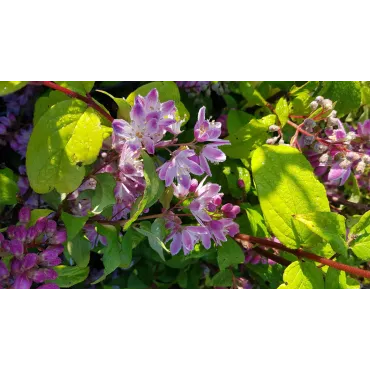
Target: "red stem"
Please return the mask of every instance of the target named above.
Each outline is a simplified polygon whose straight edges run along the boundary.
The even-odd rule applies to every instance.
[[[303,257],[314,261],[334,268],[338,270],[344,271],[350,274],[365,278],[370,279],[370,271],[365,270],[355,267],[340,263],[314,254],[300,249],[292,249],[288,248],[282,244],[265,239],[243,234],[237,234],[234,238],[240,240],[249,242],[255,244],[259,244],[273,248],[290,253],[300,258]]]
[[[61,86],[53,82],[49,81],[42,81],[43,85],[52,89],[60,91],[69,96],[80,100],[84,102],[89,106],[90,106],[111,122],[115,119],[107,112],[101,107],[90,97],[84,96],[67,88]]]

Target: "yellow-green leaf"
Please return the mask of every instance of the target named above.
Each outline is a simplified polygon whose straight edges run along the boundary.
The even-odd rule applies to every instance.
[[[252,170],[257,189],[259,199],[265,220],[273,233],[282,243],[292,248],[297,248],[303,243],[308,243],[309,239],[317,241],[317,236],[310,231],[305,225],[293,223],[293,215],[310,213],[315,212],[330,212],[329,204],[324,186],[314,176],[312,167],[305,157],[296,149],[286,146],[280,146],[264,145],[256,150],[252,159]]]
[[[48,193],[55,187],[59,193],[68,193],[73,191],[80,185],[85,173],[84,165],[92,164],[96,160],[102,145],[103,140],[107,134],[107,128],[101,126],[99,117],[92,108],[88,107],[84,102],[77,100],[66,100],[58,103],[51,107],[39,120],[32,133],[27,150],[26,165],[31,187],[38,193]]]
[[[314,263],[310,261],[295,261],[288,266],[285,270],[283,275],[283,279],[285,284],[280,285],[278,289],[324,289],[324,284],[323,273]]]
[[[19,90],[28,84],[24,81],[0,81],[0,96],[4,96],[10,94]]]

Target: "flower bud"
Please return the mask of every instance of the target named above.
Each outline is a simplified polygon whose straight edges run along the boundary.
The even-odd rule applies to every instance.
[[[311,136],[305,136],[304,139],[304,144],[307,145],[311,145],[315,140],[315,138]]]
[[[279,131],[280,127],[276,125],[271,125],[270,127],[269,125],[269,130],[270,132],[274,132]]]
[[[245,184],[243,180],[242,179],[238,179],[237,184],[237,185],[240,189],[244,189],[245,188]]]
[[[329,116],[329,117],[334,118],[337,116],[337,111],[336,110],[332,110],[332,111]]]
[[[230,203],[228,203],[221,207],[221,210],[226,218],[230,218],[234,219],[240,211],[240,207],[232,204]]]
[[[0,281],[8,277],[9,276],[9,272],[8,269],[3,261],[0,260]]]
[[[14,225],[10,225],[7,229],[7,235],[9,239],[13,239],[15,235],[14,233],[16,229],[16,226]]]
[[[58,285],[53,283],[46,283],[48,284],[44,284],[38,287],[37,289],[60,289]]]
[[[312,119],[305,119],[303,123],[306,128],[310,128],[311,129],[315,127],[316,126],[316,122]]]
[[[357,165],[355,169],[356,174],[361,175],[364,173],[366,166],[365,162],[364,161],[360,161]]]
[[[362,161],[366,164],[370,164],[370,156],[366,154],[362,156]]]
[[[347,141],[351,141],[355,139],[356,139],[357,136],[355,132],[350,131],[350,132],[347,133],[346,138]]]
[[[339,167],[343,169],[345,169],[349,168],[352,164],[352,162],[347,159],[344,159],[339,163]]]
[[[347,159],[351,161],[356,161],[356,160],[360,159],[360,155],[358,153],[354,152],[349,152],[347,153],[346,154],[346,159]]]
[[[319,161],[320,163],[324,164],[328,163],[329,159],[329,154],[327,153],[325,153],[321,155],[319,159]]]
[[[26,274],[25,273],[23,274],[18,276],[12,286],[13,289],[30,289],[32,284],[32,281],[28,278]]]
[[[322,96],[317,96],[315,100],[317,103],[321,105],[324,99]]]
[[[3,240],[2,244],[1,245],[4,250],[8,252],[10,252],[10,241],[6,240]]]
[[[42,269],[34,270],[29,272],[28,275],[30,279],[37,283],[42,283],[47,280],[53,280],[57,278],[57,274],[54,270],[43,268]]]
[[[57,231],[51,239],[50,237],[50,243],[53,244],[60,244],[64,243],[67,239],[67,234],[65,230],[60,230],[62,231]]]
[[[196,179],[192,179],[191,182],[190,189],[189,187],[189,192],[195,192],[195,191],[198,186],[198,181]]]
[[[31,216],[31,212],[30,208],[26,207],[22,207],[20,210],[18,216],[20,224],[21,223],[27,224],[30,220]]]
[[[14,231],[14,239],[19,240],[23,242],[26,240],[27,235],[27,231],[25,227],[26,226],[21,225],[16,227]]]
[[[272,145],[276,143],[276,142],[279,138],[279,136],[275,136],[277,137],[270,138],[266,140],[266,144]]]
[[[31,226],[27,231],[26,243],[30,243],[33,242],[38,235],[38,232],[35,226]]]
[[[56,253],[58,255],[60,255],[64,250],[64,246],[60,244],[61,245],[51,245],[46,248],[46,251],[52,251]]]
[[[48,220],[45,228],[45,232],[48,237],[50,237],[55,234],[55,233],[57,229],[57,223],[53,220]]]
[[[29,253],[27,254],[26,254],[22,263],[22,270],[24,271],[28,270],[32,268],[37,264],[38,256],[37,254],[33,253]]]
[[[327,120],[327,126],[330,127],[337,126],[339,121],[339,119],[334,117],[329,116]]]
[[[22,242],[18,240],[11,240],[10,243],[10,251],[14,256],[19,257],[24,254],[24,246]]]
[[[314,146],[314,151],[318,153],[322,153],[326,151],[327,148],[328,147],[320,143],[316,143]]]
[[[322,106],[324,110],[329,110],[333,108],[333,104],[331,100],[329,99],[324,99],[322,102]]]
[[[42,234],[44,232],[47,225],[48,219],[44,217],[38,219],[35,225],[36,230],[38,234]]]
[[[10,268],[11,266],[11,271],[12,275],[19,275],[21,272],[22,265],[22,261],[16,258],[13,258],[11,262]]]
[[[312,101],[309,106],[312,111],[315,111],[318,107],[318,102],[316,101]]]

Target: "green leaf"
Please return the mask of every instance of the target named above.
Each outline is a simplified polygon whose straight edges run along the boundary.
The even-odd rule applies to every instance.
[[[351,227],[349,234],[349,239],[353,238],[351,237],[353,236],[357,236],[365,232],[370,234],[370,211],[367,211],[366,213],[361,216],[361,217],[355,225]]]
[[[246,98],[248,102],[247,107],[252,107],[256,105],[263,106],[265,106],[266,102],[265,100],[257,89],[253,86],[251,82],[245,81],[241,81],[239,84],[240,91],[244,98]]]
[[[245,258],[244,254],[239,244],[229,237],[227,241],[217,248],[217,256],[218,264],[221,271],[232,265],[236,265],[240,264],[244,262]]]
[[[82,268],[87,266],[89,264],[90,258],[91,243],[82,232],[80,232],[72,238],[68,238],[67,245],[67,250],[70,255],[77,265]]]
[[[63,221],[67,231],[67,236],[68,240],[71,240],[75,238],[80,231],[81,231],[89,217],[88,216],[84,217],[80,217],[74,216],[65,212],[62,212],[61,217],[62,221]]]
[[[144,177],[146,182],[146,186],[143,195],[136,200],[131,210],[130,215],[130,219],[124,224],[123,230],[127,230],[137,219],[144,210],[145,208],[149,208],[155,203],[156,203],[161,196],[164,190],[164,183],[159,178],[153,161],[151,157],[144,151],[142,151],[143,162],[144,166]]]
[[[40,119],[33,131],[28,146],[26,160],[27,172],[31,186],[37,193],[48,193],[55,187],[59,193],[69,193],[75,190],[81,183],[85,173],[84,165],[92,164],[96,160],[107,132],[107,128],[100,125],[100,119],[93,109],[88,107],[85,103],[78,100],[66,100],[58,103],[51,107]]]
[[[143,235],[148,237],[149,244],[152,249],[157,252],[161,259],[165,261],[163,250],[169,252],[162,240],[164,237],[164,219],[156,219],[152,225],[147,221],[141,222],[139,227],[135,227],[135,230]]]
[[[104,275],[106,276],[114,271],[120,265],[121,259],[120,253],[121,253],[119,240],[118,239],[118,231],[113,225],[109,225],[97,224],[97,230],[98,234],[105,236],[107,240],[107,245],[104,250],[103,258],[102,259],[104,266]]]
[[[233,110],[232,110],[228,113],[227,120],[227,126],[229,133],[233,133],[237,131],[245,125],[249,123],[254,117],[250,114],[247,113],[243,111]]]
[[[232,285],[233,281],[233,275],[231,271],[229,270],[224,270],[217,273],[217,274],[213,276],[212,281],[212,285],[216,287],[229,287]]]
[[[249,172],[246,168],[242,166],[238,166],[234,161],[226,161],[223,165],[223,174],[225,175],[229,191],[234,198],[241,198],[244,192],[247,193],[249,192],[251,185],[251,177]],[[238,185],[238,181],[239,179],[243,180],[245,185],[245,189],[241,189]]]
[[[96,81],[56,81],[57,84],[65,88],[67,88],[84,96],[91,91],[94,86],[95,82]]]
[[[130,265],[132,261],[132,250],[143,241],[145,237],[141,234],[137,232],[134,228],[129,228],[123,237],[121,242],[120,263],[120,267],[123,268],[128,268]]]
[[[303,225],[293,224],[293,215],[310,213],[315,212],[330,212],[329,204],[324,186],[317,180],[313,173],[312,167],[305,157],[296,149],[286,146],[278,146],[264,145],[255,151],[252,160],[252,170],[258,193],[260,204],[266,221],[273,234],[284,244],[292,248],[297,248],[312,238],[312,232]]]
[[[132,107],[134,105],[135,97],[138,95],[145,96],[155,87],[158,91],[159,95],[159,99],[161,103],[165,102],[169,100],[173,100],[178,110],[177,118],[187,121],[189,120],[190,116],[188,111],[184,105],[180,100],[180,92],[175,82],[169,81],[162,82],[152,82],[144,85],[140,87],[129,95],[126,100]]]
[[[123,119],[128,122],[132,121],[131,120],[130,116],[131,106],[124,98],[117,98],[105,91],[101,90],[95,90],[108,96],[114,100],[118,107],[117,116],[118,119]]]
[[[278,289],[324,289],[324,284],[323,273],[314,263],[310,261],[295,261],[286,268],[283,275],[283,279],[285,284],[280,285]]]
[[[323,83],[323,87],[319,94],[320,95],[332,100],[333,102],[337,102],[335,108],[337,112],[337,116],[340,117],[353,111],[358,109],[361,104],[361,86],[359,82],[355,81],[326,81]]]
[[[347,256],[347,252],[348,248],[345,242],[346,230],[345,221],[345,217],[339,214],[330,212],[315,212],[313,213],[294,215],[294,218],[298,221],[304,224],[310,230],[328,242],[337,253]]]
[[[60,265],[53,268],[58,274],[58,278],[50,282],[57,284],[60,288],[68,288],[72,286],[82,282],[88,278],[89,272],[89,267],[81,268],[77,266],[69,267],[71,266]]]
[[[347,284],[346,283],[346,274],[344,271],[340,271],[331,267],[329,267],[326,273],[325,278],[325,289],[346,289]]]
[[[276,113],[281,124],[281,127],[283,127],[286,123],[288,119],[289,115],[289,107],[286,99],[282,97],[278,102],[276,106]]]
[[[268,131],[269,126],[275,124],[276,119],[276,115],[269,115],[260,119],[253,119],[247,124],[240,128],[237,132],[230,135],[226,138],[232,143],[228,146],[223,146],[222,149],[226,155],[232,158],[240,158],[249,159],[256,148],[264,144],[270,135]]]
[[[127,288],[130,289],[146,289],[149,287],[139,279],[133,272],[128,279]]]
[[[4,96],[10,94],[19,90],[28,84],[26,83],[28,82],[20,81],[0,81],[0,96]]]
[[[10,169],[6,168],[0,170],[0,205],[11,205],[17,203],[17,194],[19,190],[18,187],[16,177]]]
[[[358,258],[359,258],[364,261],[370,261],[370,234],[364,234],[355,239],[355,240],[351,246],[352,250]]]
[[[71,100],[71,98],[65,94],[61,92],[56,90],[52,90],[48,95],[49,96],[42,96],[36,101],[33,119],[34,119],[34,125],[36,125],[43,114],[45,114],[51,107],[57,103],[62,101]]]
[[[101,173],[103,174],[98,174],[93,177],[97,180],[96,188],[94,192],[91,200],[92,208],[91,212],[96,215],[101,213],[105,208],[116,203],[116,200],[114,196],[114,189],[116,185],[116,182],[112,174],[108,173]]]
[[[37,220],[40,218],[47,217],[51,212],[52,214],[53,210],[47,209],[35,209],[31,211],[31,215],[29,223],[28,222],[27,227],[29,227],[35,225]]]
[[[163,207],[166,210],[170,208],[170,205],[173,198],[174,188],[171,186],[170,186],[166,188],[159,199],[159,200]]]
[[[361,98],[362,104],[366,105],[370,105],[370,84],[367,80],[366,82],[362,82],[361,87]]]
[[[264,238],[270,236],[268,231],[260,208],[257,204],[255,207],[248,204],[244,203],[240,207],[245,210],[247,218],[248,218],[248,222],[246,226],[246,230],[240,231],[250,235]]]

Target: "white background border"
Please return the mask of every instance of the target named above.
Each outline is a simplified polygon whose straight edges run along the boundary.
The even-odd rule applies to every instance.
[[[297,0],[263,1],[218,0],[118,1],[105,0],[20,1],[1,2],[1,33],[0,80],[7,80],[217,80],[370,80],[369,37],[369,2],[356,0],[348,1]],[[311,369],[355,369],[367,367],[369,342],[368,298],[366,291],[210,290],[136,290],[70,290],[56,291],[0,291],[0,335],[1,369],[100,369],[128,368],[172,370],[191,369]]]

